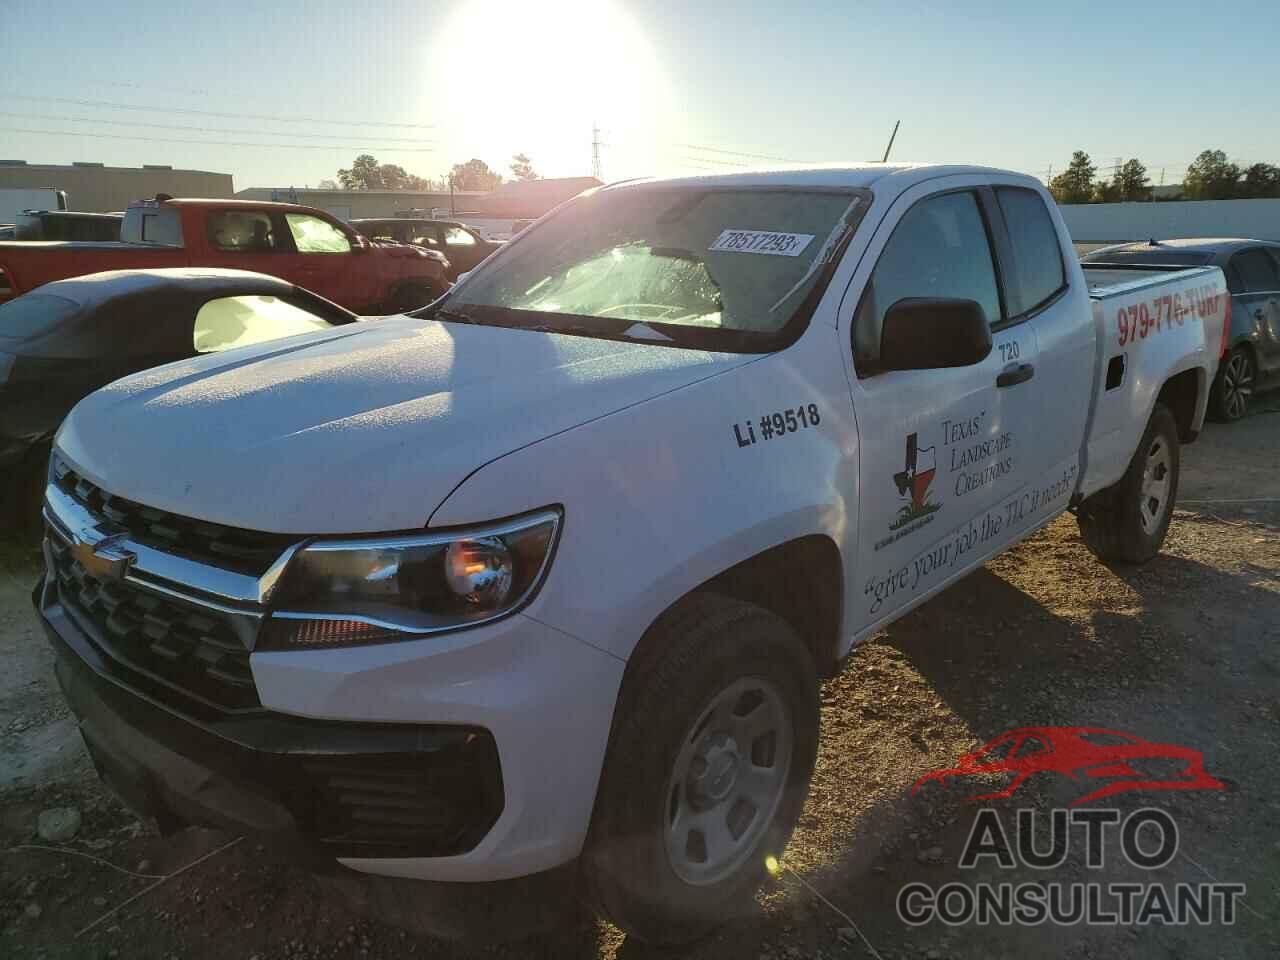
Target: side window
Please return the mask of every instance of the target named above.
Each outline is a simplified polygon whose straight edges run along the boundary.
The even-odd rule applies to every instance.
[[[476,239],[470,232],[458,227],[447,227],[444,232],[444,242],[449,246],[472,246],[476,245]]]
[[[874,371],[877,365],[884,314],[892,305],[905,298],[959,298],[975,300],[982,306],[990,324],[1003,318],[989,238],[975,193],[965,191],[930,197],[916,203],[899,222],[879,258],[860,301],[854,324],[854,357],[861,376]]]
[[[1067,284],[1058,235],[1051,217],[1041,197],[1033,190],[1019,188],[999,187],[995,191],[998,203],[1006,223],[1013,252],[1014,274],[1006,290],[1010,313],[1016,316],[1034,309],[1057,294]]]
[[[1226,276],[1229,294],[1236,295],[1244,293],[1244,283],[1240,275],[1238,268],[1233,260],[1228,262],[1224,270]]]
[[[335,226],[322,219],[310,215],[288,213],[286,220],[298,253],[315,253],[332,254],[349,253],[351,249],[350,242],[344,233]]]
[[[430,224],[425,224],[412,230],[410,242],[437,250],[441,249],[441,244],[438,227]]]
[[[333,324],[274,296],[247,295],[221,298],[206,302],[197,313],[193,331],[193,348],[198,353],[210,353],[307,332],[329,328]]]
[[[1237,270],[1243,286],[1243,292],[1270,292],[1280,290],[1280,280],[1275,263],[1263,248],[1252,248],[1236,254],[1231,258],[1231,266]]]
[[[270,214],[262,211],[242,210],[211,211],[207,223],[208,236],[211,246],[220,251],[240,253],[269,253],[280,252],[282,245]]]
[[[176,211],[166,210],[153,213],[144,212],[141,217],[140,242],[181,247],[183,243],[180,219]]]

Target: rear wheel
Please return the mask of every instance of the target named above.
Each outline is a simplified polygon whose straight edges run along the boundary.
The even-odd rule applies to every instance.
[[[1077,513],[1078,525],[1086,545],[1100,560],[1142,563],[1158,553],[1165,539],[1176,501],[1180,464],[1180,450],[1176,421],[1167,407],[1157,404],[1138,448],[1123,477],[1115,485],[1092,496],[1081,504]]]
[[[740,601],[708,595],[690,598],[655,626],[645,645],[655,656],[636,655],[624,682],[583,865],[588,890],[598,910],[629,933],[649,942],[672,943],[689,941],[753,908],[755,892],[766,874],[766,857],[781,854],[800,814],[815,760],[818,728],[817,674],[810,654],[787,623],[766,610]]]
[[[1229,422],[1241,419],[1247,412],[1257,373],[1252,353],[1246,346],[1236,346],[1224,357],[1214,381],[1211,394],[1211,405],[1216,418]]]

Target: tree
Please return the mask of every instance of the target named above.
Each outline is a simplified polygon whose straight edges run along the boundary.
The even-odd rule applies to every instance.
[[[1075,151],[1066,171],[1051,180],[1049,188],[1055,199],[1060,203],[1087,203],[1093,198],[1096,167],[1084,151]]]
[[[1114,174],[1113,183],[1118,201],[1141,201],[1150,199],[1151,193],[1150,183],[1145,166],[1135,158],[1131,158],[1119,167]]]
[[[1239,195],[1245,198],[1280,198],[1280,167],[1265,163],[1256,163],[1247,168],[1244,172]]]
[[[517,181],[531,181],[541,178],[533,168],[530,159],[526,154],[518,153],[513,156],[510,168],[513,178]]]
[[[403,190],[426,191],[433,189],[432,181],[409,173],[401,166],[394,164],[379,164],[372,155],[362,154],[355,159],[351,168],[338,170],[338,178],[343,188],[350,190]]]
[[[339,189],[338,183],[332,179],[326,178],[319,181],[318,189],[325,190],[335,190]]]
[[[502,181],[502,176],[489,168],[486,163],[481,160],[473,158],[465,163],[454,165],[449,176],[455,190],[476,191],[493,191]]]
[[[337,174],[339,182],[344,189],[353,190],[368,190],[381,188],[381,179],[380,168],[375,158],[368,154],[361,154],[355,160],[351,168],[338,170]]]
[[[1224,152],[1220,150],[1204,150],[1189,167],[1183,182],[1184,193],[1189,200],[1201,200],[1231,199],[1238,195],[1241,172],[1238,166],[1229,162]]]

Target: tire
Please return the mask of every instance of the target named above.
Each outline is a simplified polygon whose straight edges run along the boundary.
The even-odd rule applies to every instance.
[[[688,942],[754,908],[754,894],[766,874],[766,856],[780,855],[799,817],[814,766],[818,739],[819,705],[816,671],[810,652],[784,620],[753,604],[709,594],[690,597],[660,618],[629,665],[621,691],[589,836],[582,860],[585,891],[596,910],[632,936],[657,945]]]
[[[1215,419],[1226,422],[1233,422],[1242,418],[1247,412],[1257,375],[1257,368],[1251,351],[1246,346],[1236,346],[1227,353],[1220,365],[1211,390],[1210,403]]]
[[[1180,449],[1176,422],[1168,407],[1157,403],[1134,457],[1119,482],[1083,501],[1077,512],[1077,521],[1084,542],[1099,560],[1137,564],[1155,557],[1163,545],[1176,501],[1180,468]]]

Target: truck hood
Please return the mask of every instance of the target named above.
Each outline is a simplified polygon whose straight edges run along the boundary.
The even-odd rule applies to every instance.
[[[749,362],[752,357],[555,334],[396,317],[168,364],[121,380],[81,400],[64,422],[55,442],[63,458],[107,492],[182,515],[259,531],[307,534],[391,531],[421,528],[438,505],[475,469],[509,452],[585,422]]]

